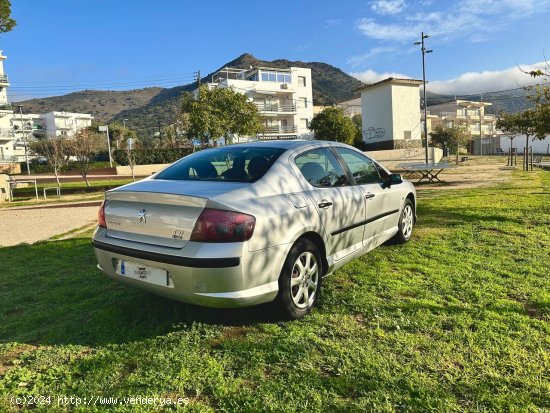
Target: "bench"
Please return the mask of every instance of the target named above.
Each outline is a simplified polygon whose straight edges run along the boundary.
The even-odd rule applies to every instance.
[[[542,167],[542,162],[543,156],[536,156],[534,157],[533,158],[532,165],[536,167]]]

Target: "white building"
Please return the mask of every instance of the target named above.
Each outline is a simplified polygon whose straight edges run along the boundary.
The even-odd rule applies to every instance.
[[[11,160],[20,155],[24,155],[24,150],[16,148],[15,134],[11,124],[11,120],[13,113],[12,107],[10,103],[8,103],[7,89],[10,85],[8,77],[4,72],[3,62],[6,58],[0,49],[0,162]]]
[[[220,87],[225,88],[230,87],[237,92],[245,94],[251,101],[255,103],[265,120],[266,132],[256,137],[238,137],[237,141],[246,141],[250,139],[260,139],[264,140],[281,139],[311,138],[312,134],[308,127],[313,115],[313,104],[311,70],[307,68],[290,67],[285,69],[262,67],[252,67],[248,69],[242,69],[226,67],[210,76],[212,81],[207,84],[209,88]]]
[[[501,135],[500,138],[500,147],[504,153],[508,153],[510,147],[514,148],[517,154],[522,154],[524,150],[526,142],[526,135],[520,135],[514,136],[512,140],[509,136]],[[550,155],[550,136],[547,136],[542,140],[530,138],[529,137],[528,146],[532,148],[533,154],[544,155]]]
[[[44,127],[43,132],[49,137],[71,137],[79,130],[91,126],[93,118],[90,114],[75,113],[69,112],[59,112],[55,111],[40,115],[40,116],[43,121]]]
[[[485,113],[485,108],[493,104],[489,102],[458,100],[430,106],[428,108],[428,133],[432,131],[439,123],[446,127],[457,126],[463,126],[470,133],[472,140],[469,146],[469,152],[476,155],[483,154],[492,154],[496,153],[497,149],[502,147],[500,138],[501,134],[496,128],[496,118],[494,115]]]
[[[350,117],[351,118],[357,114],[362,115],[362,98],[360,97],[338,103],[337,106],[342,108],[344,112],[345,115]]]
[[[419,80],[390,78],[360,88],[361,95],[363,139],[367,146],[366,150],[377,150],[417,148],[422,148],[421,138],[420,103],[419,85],[423,82]]]

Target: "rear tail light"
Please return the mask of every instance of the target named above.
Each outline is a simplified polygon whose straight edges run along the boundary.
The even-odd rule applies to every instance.
[[[104,200],[98,212],[98,226],[106,228],[105,209],[105,202]]]
[[[196,222],[189,241],[218,243],[225,242],[241,242],[249,240],[253,233],[255,225],[255,217],[250,215],[236,212],[206,208],[202,212]]]

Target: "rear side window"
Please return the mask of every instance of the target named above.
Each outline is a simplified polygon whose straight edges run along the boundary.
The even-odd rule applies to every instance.
[[[281,148],[238,146],[234,146],[204,150],[188,156],[177,162],[158,174],[154,179],[177,180],[227,181],[236,182],[254,182],[262,177],[285,150]]]
[[[318,187],[334,187],[346,185],[349,183],[346,175],[333,153],[329,149],[323,148],[308,151],[301,154],[295,158],[295,162],[305,179],[312,185]]]

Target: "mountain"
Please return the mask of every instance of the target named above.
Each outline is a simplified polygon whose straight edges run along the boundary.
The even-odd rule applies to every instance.
[[[527,92],[522,89],[512,91],[494,92],[482,95],[478,94],[474,95],[466,95],[446,96],[428,92],[427,93],[428,108],[430,106],[453,101],[455,98],[463,100],[491,102],[492,106],[486,108],[486,113],[491,114],[497,114],[503,112],[510,112],[510,113],[522,111],[533,106],[534,105],[525,99]]]
[[[90,113],[98,120],[103,122],[128,120],[127,124],[139,133],[150,135],[164,125],[172,123],[177,111],[182,92],[193,90],[197,85],[194,83],[170,88],[164,88],[152,87],[143,89],[126,91],[103,91],[87,90],[60,96],[27,100],[19,103],[25,112],[42,113],[53,111],[70,111]],[[350,99],[359,95],[354,91],[363,83],[337,68],[326,63],[316,62],[291,61],[283,59],[268,61],[258,59],[250,54],[246,53],[223,65],[217,70],[201,78],[202,83],[208,82],[212,74],[225,67],[247,68],[251,66],[265,66],[279,68],[292,66],[310,68],[312,72],[312,78],[313,100],[315,105],[326,105]]]
[[[149,88],[139,89],[127,91],[107,91],[87,90],[71,93],[66,95],[34,99],[18,102],[22,106],[25,113],[45,113],[53,111],[63,111],[83,113],[90,113],[96,118],[100,120],[109,120],[121,112],[130,108],[140,107],[146,105],[164,89],[157,87],[151,87]]]

